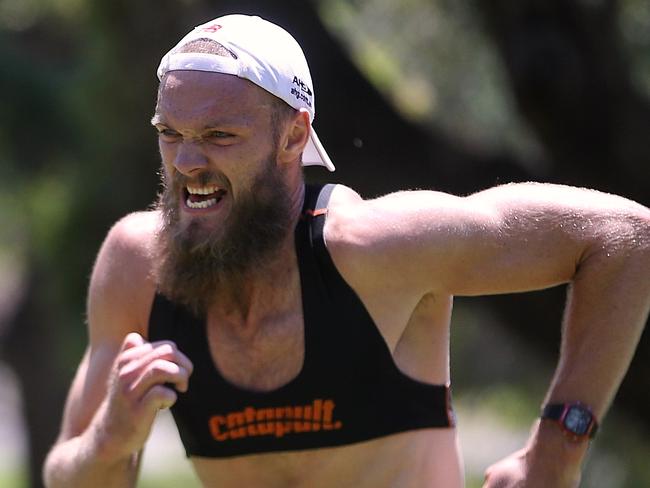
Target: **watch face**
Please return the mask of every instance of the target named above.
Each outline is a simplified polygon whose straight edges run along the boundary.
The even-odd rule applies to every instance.
[[[578,406],[571,406],[566,414],[564,420],[564,424],[567,429],[577,435],[583,435],[587,434],[593,417],[591,413],[587,410]]]

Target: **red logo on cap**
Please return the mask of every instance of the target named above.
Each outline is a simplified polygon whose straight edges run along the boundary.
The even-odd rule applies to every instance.
[[[212,24],[214,25],[207,26],[199,30],[202,31],[214,33],[221,29],[222,27],[223,26],[216,24]]]

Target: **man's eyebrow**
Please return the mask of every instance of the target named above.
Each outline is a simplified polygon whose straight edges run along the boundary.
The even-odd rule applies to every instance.
[[[225,119],[224,120],[218,119],[213,120],[205,124],[204,129],[208,129],[222,126],[243,125],[247,125],[245,121],[240,120],[240,119],[235,117],[231,120]],[[149,122],[153,125],[161,124],[162,125],[167,125],[163,117],[159,114],[154,114]]]

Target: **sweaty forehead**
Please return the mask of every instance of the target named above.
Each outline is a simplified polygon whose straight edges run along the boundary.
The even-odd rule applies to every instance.
[[[156,112],[159,115],[177,118],[216,116],[251,117],[262,116],[271,109],[271,95],[249,81],[230,75],[217,73],[196,71],[183,71],[171,71],[164,76],[160,84]]]

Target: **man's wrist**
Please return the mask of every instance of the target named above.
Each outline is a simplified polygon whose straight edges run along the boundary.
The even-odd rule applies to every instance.
[[[548,403],[542,409],[541,418],[556,422],[570,439],[577,442],[587,440],[594,437],[598,429],[598,422],[591,408],[587,405],[581,402],[572,402],[568,403]]]
[[[103,425],[98,422],[94,422],[89,425],[86,431],[81,437],[83,438],[80,455],[93,461],[93,463],[107,467],[119,465],[126,462],[128,464],[132,458],[134,452],[130,450],[124,442],[116,438],[108,433]]]
[[[588,440],[576,441],[568,437],[557,422],[544,419],[539,419],[533,427],[527,447],[527,462],[551,474],[558,482],[558,486],[571,486],[568,481],[579,480],[583,462],[589,446]]]

